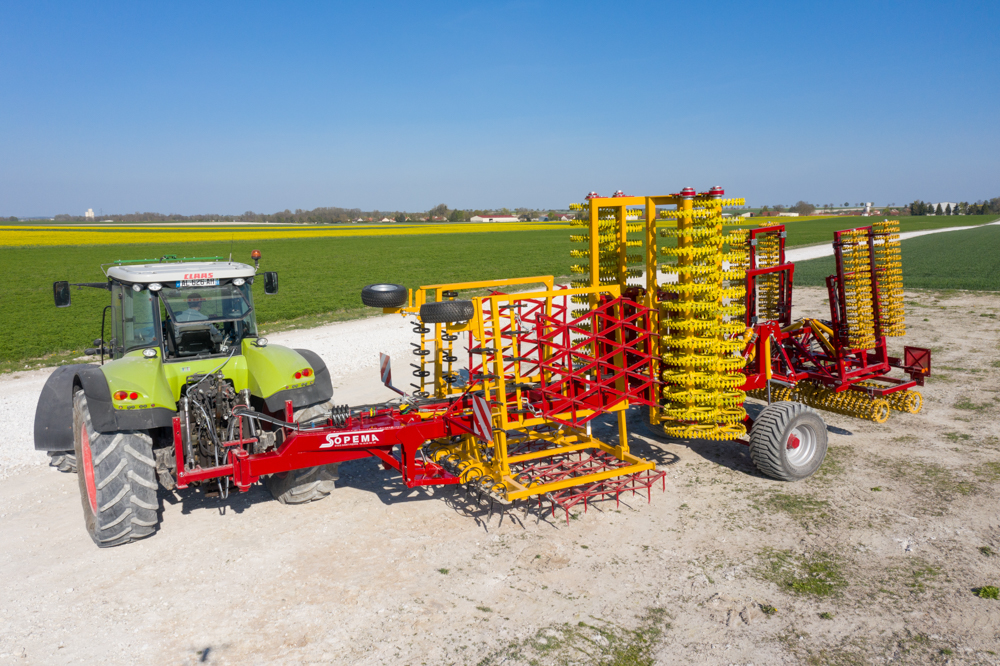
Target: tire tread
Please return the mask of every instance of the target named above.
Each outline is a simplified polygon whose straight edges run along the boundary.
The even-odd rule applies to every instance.
[[[303,504],[328,497],[336,487],[335,483],[339,476],[339,464],[329,464],[289,471],[285,476],[271,475],[264,478],[265,485],[276,500],[283,504]],[[306,422],[315,418],[317,414],[328,414],[332,410],[333,402],[332,400],[298,409],[293,415],[294,422]]]
[[[81,389],[74,394],[74,436],[76,447],[76,459],[81,460],[81,431],[85,426],[90,444],[97,509],[96,516],[91,510],[86,488],[85,475],[81,462],[77,470],[88,533],[99,547],[110,547],[126,544],[154,533],[160,523],[160,519],[154,459],[152,455],[152,440],[148,434],[138,431],[125,431],[110,433],[99,433],[94,430],[85,394]]]
[[[801,403],[784,401],[770,404],[763,411],[755,422],[750,433],[750,456],[758,470],[769,477],[785,481],[795,481],[805,477],[790,472],[785,465],[781,448],[784,444],[784,434],[796,419],[804,414],[810,414],[816,417],[822,425],[822,420],[813,409]],[[821,463],[826,451],[825,429],[816,435],[823,441],[817,443],[817,455]]]

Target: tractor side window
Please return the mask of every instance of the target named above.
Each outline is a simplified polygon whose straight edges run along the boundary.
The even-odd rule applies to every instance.
[[[157,343],[153,305],[153,294],[147,289],[137,292],[131,289],[123,289],[122,317],[123,329],[120,345],[124,347],[125,352],[138,348],[148,347]]]
[[[112,286],[112,309],[111,326],[112,338],[109,344],[112,350],[112,356],[117,359],[123,355],[122,337],[123,301],[123,289],[121,284],[116,282]]]
[[[257,331],[254,309],[250,308],[241,322],[234,322],[234,326],[240,329],[240,339],[247,337],[256,337]],[[242,296],[242,300],[247,304],[252,303],[252,297],[251,284],[247,282],[237,288]],[[233,309],[241,307],[234,297],[231,301]]]

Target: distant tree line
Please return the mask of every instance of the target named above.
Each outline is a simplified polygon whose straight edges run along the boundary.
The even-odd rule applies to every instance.
[[[789,207],[779,204],[771,206],[767,205],[762,206],[760,214],[765,215],[769,213],[778,214],[787,211],[797,213],[804,216],[813,214],[817,207],[807,202],[801,200]]]
[[[947,203],[943,209],[940,203],[936,204],[927,203],[920,200],[914,201],[907,207],[910,215],[920,216],[927,215],[977,215],[1000,214],[1000,196],[987,200],[979,200],[973,203],[967,202],[960,202],[954,207]]]
[[[474,216],[491,216],[495,215],[516,216],[523,220],[556,219],[565,213],[559,213],[553,210],[518,208],[512,210],[507,208],[495,209],[452,209],[442,203],[425,212],[385,211],[376,210],[366,211],[356,208],[323,207],[307,211],[302,209],[288,210],[270,214],[247,211],[240,215],[212,214],[187,215],[146,212],[101,215],[99,220],[90,220],[82,216],[59,214],[53,218],[58,221],[76,221],[83,222],[109,220],[117,222],[182,221],[189,222],[225,221],[230,222],[260,222],[280,224],[339,224],[357,222],[377,222],[387,218],[399,222],[466,222]],[[17,221],[17,217],[10,217],[9,221]]]

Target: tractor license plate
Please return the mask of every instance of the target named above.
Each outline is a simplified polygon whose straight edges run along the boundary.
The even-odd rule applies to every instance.
[[[188,280],[182,280],[178,282],[178,287],[195,287],[216,286],[220,283],[218,279],[192,279]]]

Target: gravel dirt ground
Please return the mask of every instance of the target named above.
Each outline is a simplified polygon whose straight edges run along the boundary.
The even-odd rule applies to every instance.
[[[408,490],[369,459],[342,465],[339,487],[328,499],[303,506],[282,506],[260,487],[222,501],[191,492],[181,495],[161,491],[163,525],[152,538],[123,547],[99,551],[85,534],[76,477],[43,467],[31,447],[31,417],[46,371],[0,378],[0,410],[9,426],[0,447],[0,573],[0,664],[120,663],[543,664],[577,663],[1000,664],[1000,601],[976,596],[973,589],[1000,585],[1000,380],[1000,299],[995,294],[907,292],[908,344],[933,347],[935,366],[921,415],[894,414],[883,425],[822,413],[831,427],[829,455],[817,476],[794,485],[772,481],[755,472],[745,448],[730,443],[657,441],[644,428],[639,410],[630,411],[633,449],[666,471],[665,490],[597,505],[571,515],[519,510],[493,515],[454,489]],[[272,336],[272,341],[313,348],[333,367],[338,400],[355,404],[389,397],[376,378],[378,350],[405,355],[408,330],[399,318],[379,318]],[[824,314],[825,291],[796,289],[796,316]],[[610,419],[595,428],[610,442],[617,437]]]

